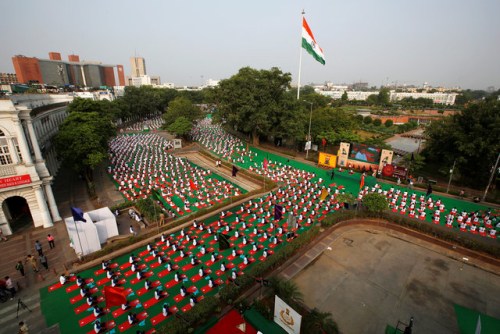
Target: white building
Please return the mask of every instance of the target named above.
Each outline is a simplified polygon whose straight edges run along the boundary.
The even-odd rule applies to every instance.
[[[431,99],[434,103],[439,104],[450,105],[454,105],[457,93],[432,93],[420,92],[422,93],[414,92],[397,92],[391,91],[390,98],[391,102],[399,101],[405,98],[411,97],[414,99],[420,98]]]
[[[57,132],[59,126],[67,116],[67,104],[73,100],[73,96],[65,95],[49,95],[36,94],[32,95],[15,95],[7,99],[0,99],[0,201],[1,205],[0,216],[0,228],[6,236],[12,234],[13,227],[11,223],[21,217],[31,218],[35,227],[52,227],[53,222],[61,220],[55,200],[52,192],[51,183],[59,165],[51,139]]]
[[[159,76],[154,76],[145,75],[141,76],[137,76],[127,77],[126,80],[128,86],[132,86],[139,87],[143,85],[160,85],[161,81]]]
[[[104,100],[113,101],[115,98],[112,92],[108,90],[99,90],[101,91],[83,92],[77,92],[73,93],[75,97],[77,97],[86,99],[90,99],[94,101],[99,101]]]
[[[438,104],[451,105],[455,104],[455,99],[458,94],[456,93],[429,93],[421,92],[423,93],[413,92],[400,92],[390,91],[390,101],[395,102],[403,99],[411,97],[415,99],[420,98],[432,99],[434,103]],[[347,91],[348,96],[348,100],[357,100],[366,101],[370,95],[378,95],[379,91],[364,92],[366,91]],[[330,97],[333,99],[341,99],[341,98],[345,90],[334,90],[330,91],[316,90],[319,94]]]
[[[349,100],[360,100],[364,101],[367,100],[368,96],[375,94],[376,95],[379,93],[377,92],[353,91],[347,91],[348,99]],[[344,90],[334,90],[332,91],[318,91],[319,94],[330,97],[333,99],[341,99],[342,95],[344,94]]]

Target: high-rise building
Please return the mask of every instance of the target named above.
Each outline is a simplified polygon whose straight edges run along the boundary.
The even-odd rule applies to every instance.
[[[123,65],[117,65],[117,69],[119,84],[119,86],[125,86],[126,82],[125,81],[125,75]]]
[[[114,70],[115,65],[108,65],[97,62],[80,61],[79,55],[68,55],[68,61],[62,61],[60,53],[55,52],[51,52],[48,59],[40,59],[35,57],[15,56],[12,59],[17,78],[20,83],[38,82],[42,84],[61,85],[76,85],[85,87],[116,86]],[[120,80],[120,72],[118,68],[118,75]]]
[[[139,77],[147,75],[146,70],[145,59],[141,57],[132,57],[130,58],[131,66],[131,76],[134,77]]]

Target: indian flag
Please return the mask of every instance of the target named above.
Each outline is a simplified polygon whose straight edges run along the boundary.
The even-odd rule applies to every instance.
[[[317,61],[324,65],[325,64],[325,60],[324,56],[323,51],[318,44],[317,44],[313,34],[306,21],[303,17],[302,38],[302,47],[307,50],[307,52],[313,56]]]

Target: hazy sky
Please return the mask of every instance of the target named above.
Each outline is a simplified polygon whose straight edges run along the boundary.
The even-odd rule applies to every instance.
[[[48,59],[48,51],[60,52],[65,60],[71,52],[80,55],[80,60],[97,60],[104,63],[124,65],[126,74],[130,73],[130,57],[136,54],[145,58],[148,74],[161,76],[162,82],[172,82],[178,85],[199,85],[208,79],[225,79],[236,73],[241,67],[248,66],[259,69],[268,69],[274,66],[292,74],[293,82],[297,82],[301,26],[301,9],[305,9],[308,22],[326,57],[326,66],[321,65],[307,54],[303,54],[301,83],[310,83],[367,81],[371,86],[394,82],[418,85],[427,82],[435,87],[440,85],[484,89],[490,86],[500,87],[500,0],[351,0],[347,1],[331,0],[304,1],[290,0],[245,1],[237,0],[134,0],[92,0],[78,1],[32,0],[12,1],[2,0],[0,4],[0,72],[14,72],[11,57],[18,54]]]

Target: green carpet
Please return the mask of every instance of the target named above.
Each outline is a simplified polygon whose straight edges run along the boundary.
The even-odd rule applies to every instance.
[[[263,333],[268,334],[286,334],[287,332],[281,327],[276,323],[265,318],[258,312],[252,308],[246,311],[245,311],[243,315],[246,320],[255,328]]]
[[[500,319],[495,318],[468,308],[455,304],[454,307],[460,332],[462,334],[474,334],[478,333],[485,334],[496,334],[500,333]],[[476,330],[480,327],[480,331]]]

